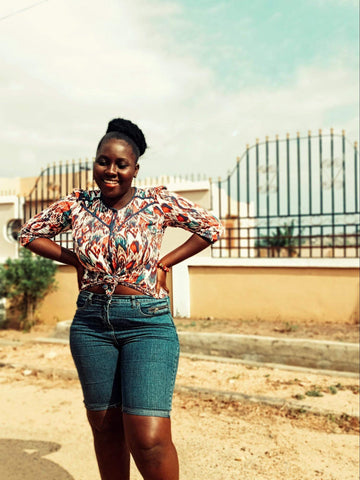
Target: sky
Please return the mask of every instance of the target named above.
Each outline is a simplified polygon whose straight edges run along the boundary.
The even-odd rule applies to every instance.
[[[321,128],[326,133],[332,126],[337,133],[345,129],[348,141],[358,140],[359,1],[354,0],[109,0],[102,2],[91,0],[2,0],[0,8],[0,177],[36,176],[46,166],[54,162],[92,158],[109,120],[116,117],[127,118],[138,124],[145,134],[149,148],[141,161],[140,178],[152,176],[201,174],[215,178],[224,177],[244,151],[246,144],[252,145],[257,138],[302,134]]]

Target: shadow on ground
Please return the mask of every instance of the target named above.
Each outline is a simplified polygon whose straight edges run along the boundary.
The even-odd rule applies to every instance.
[[[60,449],[62,445],[52,442],[12,439],[0,439],[0,479],[5,480],[47,480],[51,479],[62,480],[75,480],[70,474],[61,467],[52,461],[43,457]]]

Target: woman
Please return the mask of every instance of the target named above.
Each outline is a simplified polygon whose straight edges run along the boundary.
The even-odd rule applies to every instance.
[[[122,119],[114,119],[109,123],[106,135],[99,141],[92,174],[100,190],[77,190],[34,217],[24,225],[20,235],[20,243],[39,255],[76,267],[80,291],[77,302],[77,308],[70,332],[70,347],[81,383],[88,419],[92,429],[96,454],[102,480],[129,480],[130,453],[145,480],[177,480],[179,476],[178,458],[171,436],[170,412],[179,354],[179,343],[170,311],[166,278],[169,268],[199,252],[217,240],[222,229],[218,220],[208,212],[185,199],[160,187],[141,189],[131,185],[139,170],[138,158],[145,152],[147,145],[142,131],[132,122]],[[159,260],[159,251],[166,226],[181,227],[194,233],[187,241]],[[74,241],[74,252],[59,246],[50,238],[71,228]]]

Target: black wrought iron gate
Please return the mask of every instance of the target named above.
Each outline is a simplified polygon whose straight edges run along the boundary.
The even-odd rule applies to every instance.
[[[226,232],[222,240],[213,246],[213,256],[228,257],[272,257],[277,256],[294,257],[358,257],[360,252],[359,221],[359,171],[357,142],[353,145],[347,142],[344,131],[340,136],[331,130],[329,134],[324,134],[320,131],[313,137],[309,131],[307,136],[290,138],[288,134],[284,140],[266,138],[265,142],[256,141],[255,145],[247,147],[243,155],[237,159],[235,167],[224,179],[220,179],[212,185],[212,195],[213,207],[226,227]]]

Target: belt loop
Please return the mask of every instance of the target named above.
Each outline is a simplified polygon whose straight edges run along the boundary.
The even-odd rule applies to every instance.
[[[88,302],[91,306],[92,302],[92,299],[94,294],[93,292],[89,292],[88,301]]]

